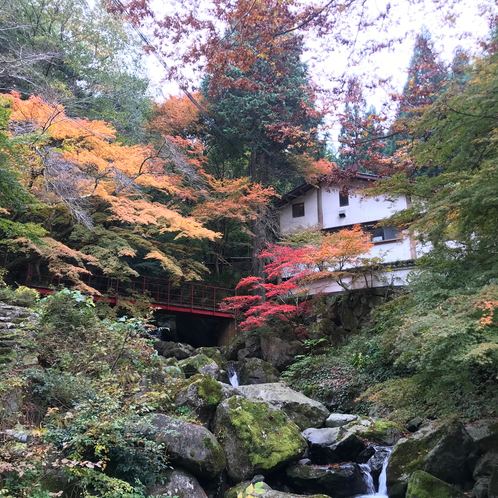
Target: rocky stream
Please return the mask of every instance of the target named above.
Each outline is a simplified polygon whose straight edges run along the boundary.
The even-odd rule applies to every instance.
[[[254,347],[239,340],[224,348],[208,347],[194,348],[187,344],[158,340],[156,348],[170,366],[187,378],[187,385],[176,396],[176,405],[197,419],[196,423],[156,413],[152,419],[158,438],[166,443],[172,464],[169,483],[151,490],[152,495],[169,494],[180,497],[218,497],[235,498],[252,483],[262,482],[263,496],[271,498],[296,498],[302,496],[341,498],[498,498],[498,425],[493,421],[485,421],[465,426],[457,420],[433,421],[414,419],[402,427],[386,419],[331,412],[328,407],[288,387],[279,381],[280,372],[277,366],[257,356],[271,356],[268,352],[262,355],[255,351]]]

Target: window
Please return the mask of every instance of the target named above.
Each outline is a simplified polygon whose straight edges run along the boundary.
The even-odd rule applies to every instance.
[[[293,218],[302,217],[305,215],[304,204],[304,202],[300,202],[302,203],[297,203],[292,205],[292,214]]]
[[[340,207],[348,206],[349,204],[349,197],[350,196],[346,195],[339,194],[339,203]]]
[[[392,226],[387,227],[381,227],[368,229],[368,232],[370,232],[372,242],[378,242],[388,240],[392,240],[396,239],[398,234],[398,230]]]

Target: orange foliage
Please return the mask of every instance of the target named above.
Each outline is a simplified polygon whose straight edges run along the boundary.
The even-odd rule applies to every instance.
[[[481,326],[478,328],[483,328],[488,325],[492,325],[493,323],[494,313],[497,308],[498,310],[498,301],[489,300],[482,300],[477,303],[476,307],[484,312],[479,321]]]
[[[152,145],[140,145],[126,146],[115,141],[116,131],[112,126],[102,121],[68,117],[62,105],[52,104],[35,95],[23,101],[14,91],[11,95],[0,95],[11,101],[12,111],[10,121],[12,133],[17,135],[34,132],[29,138],[33,141],[25,147],[23,169],[20,173],[20,178],[35,196],[54,211],[65,205],[76,218],[90,227],[93,222],[91,212],[105,211],[105,219],[126,225],[139,238],[153,240],[159,234],[166,232],[176,233],[176,238],[205,239],[214,240],[218,234],[206,228],[194,217],[182,215],[173,202],[187,196],[181,177],[168,171],[165,161]],[[28,243],[28,249],[32,250],[48,261],[51,271],[58,275],[65,274],[80,284],[79,274],[88,272],[84,266],[89,263],[99,266],[95,258],[76,251],[48,237],[40,247]],[[158,259],[164,268],[181,277],[181,270],[177,261],[163,253],[153,244],[149,243],[146,257]],[[166,194],[172,200],[166,204],[153,201],[151,195],[159,192]],[[130,248],[118,253],[117,257],[134,256],[134,250]],[[198,148],[194,144],[191,162],[198,164]],[[64,263],[66,259],[76,260],[79,266]]]
[[[76,183],[78,198],[87,200],[98,199],[104,200],[113,214],[110,219],[127,223],[142,225],[156,225],[159,232],[179,232],[178,237],[215,239],[216,234],[204,228],[195,219],[182,216],[174,207],[152,202],[140,187],[150,187],[168,194],[177,194],[180,190],[181,177],[169,174],[165,167],[164,160],[159,157],[152,145],[142,145],[126,146],[111,140],[115,137],[115,129],[102,121],[94,121],[66,116],[63,106],[46,103],[41,97],[32,96],[27,100],[21,100],[19,95],[13,92],[11,122],[22,122],[29,123],[33,129],[42,133],[46,145],[55,140],[62,141],[62,145],[57,144],[61,158],[67,162],[65,175],[59,175],[56,181]],[[47,188],[43,185],[32,185],[32,190],[40,195]],[[46,177],[40,177],[40,182],[44,181]]]
[[[178,135],[182,136],[189,135],[194,135],[199,131],[202,126],[199,120],[199,109],[184,95],[179,97],[175,96],[171,96],[163,103],[154,105],[154,116],[149,125],[150,129],[165,135]],[[192,95],[203,106],[202,94],[197,92]]]

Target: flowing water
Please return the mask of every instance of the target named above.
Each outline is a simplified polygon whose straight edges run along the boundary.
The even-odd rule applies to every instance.
[[[376,453],[383,455],[382,469],[379,478],[378,489],[376,489],[372,475],[372,469],[371,465],[372,459],[376,457],[376,455],[365,464],[361,464],[360,466],[362,470],[365,482],[367,486],[367,494],[358,496],[355,498],[388,498],[386,480],[386,475],[387,467],[392,448],[384,447],[376,447]]]
[[[237,374],[234,367],[231,363],[228,363],[228,367],[227,367],[229,379],[230,384],[235,387],[239,386],[239,382]]]

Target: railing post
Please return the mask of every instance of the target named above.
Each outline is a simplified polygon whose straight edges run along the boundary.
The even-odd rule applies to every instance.
[[[216,287],[214,287],[213,290],[213,314],[216,310]]]

